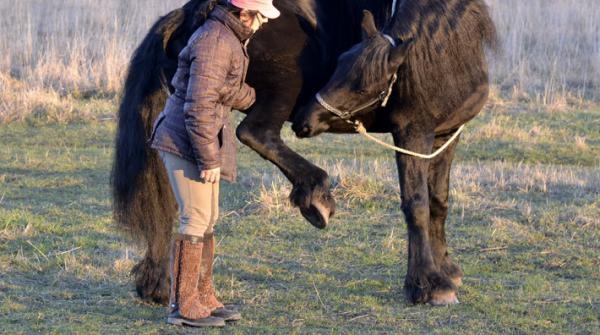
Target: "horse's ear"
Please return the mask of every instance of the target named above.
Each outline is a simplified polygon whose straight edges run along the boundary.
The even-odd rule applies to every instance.
[[[364,10],[363,13],[362,27],[363,39],[365,39],[369,38],[373,36],[378,32],[375,23],[374,18],[371,12],[367,10]]]
[[[389,61],[392,67],[392,68],[399,67],[404,61],[414,42],[414,38],[411,38],[401,42],[401,44],[397,46],[392,48],[389,58]]]

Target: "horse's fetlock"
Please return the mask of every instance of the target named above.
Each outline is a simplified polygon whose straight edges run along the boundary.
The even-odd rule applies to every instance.
[[[310,189],[307,185],[298,183],[294,185],[290,194],[289,199],[293,206],[298,207],[309,207],[311,198]]]

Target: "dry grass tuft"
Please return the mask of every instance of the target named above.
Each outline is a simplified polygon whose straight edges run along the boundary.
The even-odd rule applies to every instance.
[[[575,146],[577,150],[582,151],[587,151],[589,148],[587,143],[586,142],[586,137],[582,136],[576,136],[575,139]]]
[[[293,209],[289,200],[288,201],[288,196],[291,190],[289,183],[281,178],[277,178],[266,185],[264,181],[260,186],[258,194],[254,202],[255,207],[259,213],[270,215],[276,213],[289,212]]]
[[[535,238],[532,231],[532,227],[529,227],[514,220],[502,217],[492,216],[491,219],[491,233],[490,238],[495,244],[502,245],[503,243],[519,241],[535,243]]]
[[[334,193],[337,198],[342,199],[349,203],[371,200],[377,201],[397,197],[399,200],[398,185],[394,180],[395,175],[396,177],[395,165],[390,162],[383,162],[377,159],[367,162],[355,159],[349,161],[325,162],[319,163],[319,166],[323,166],[331,175],[335,183]]]

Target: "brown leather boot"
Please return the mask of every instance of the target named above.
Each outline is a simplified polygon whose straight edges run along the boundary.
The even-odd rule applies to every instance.
[[[201,303],[197,289],[198,279],[200,271],[200,262],[203,247],[202,238],[186,235],[176,235],[173,242],[170,262],[171,268],[171,286],[168,323],[178,325],[185,325],[197,327],[222,327],[226,325],[222,318],[211,316],[211,310],[206,306]]]
[[[213,270],[212,272],[215,250],[215,243],[214,234],[212,233],[205,233],[204,238],[200,275],[198,283],[198,289],[200,301],[211,310],[211,315],[217,317],[224,319],[226,321],[236,321],[241,319],[241,313],[235,310],[226,308],[217,298],[215,294],[215,290],[213,284]]]

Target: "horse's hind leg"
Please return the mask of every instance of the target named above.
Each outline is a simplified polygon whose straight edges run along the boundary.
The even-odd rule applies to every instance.
[[[168,248],[156,248],[155,239],[153,236],[148,241],[148,248],[144,257],[139,263],[134,266],[131,273],[135,276],[136,291],[139,297],[144,300],[166,305],[169,300],[169,276],[168,269],[169,261]]]
[[[429,236],[435,265],[439,268],[441,272],[448,276],[457,287],[462,284],[462,272],[459,266],[452,262],[447,250],[447,246],[445,234],[445,221],[447,217],[448,207],[449,182],[451,166],[458,140],[456,140],[441,154],[432,160],[430,164],[428,176],[429,199],[430,205],[430,217]],[[436,139],[436,148],[442,145],[450,136]]]

